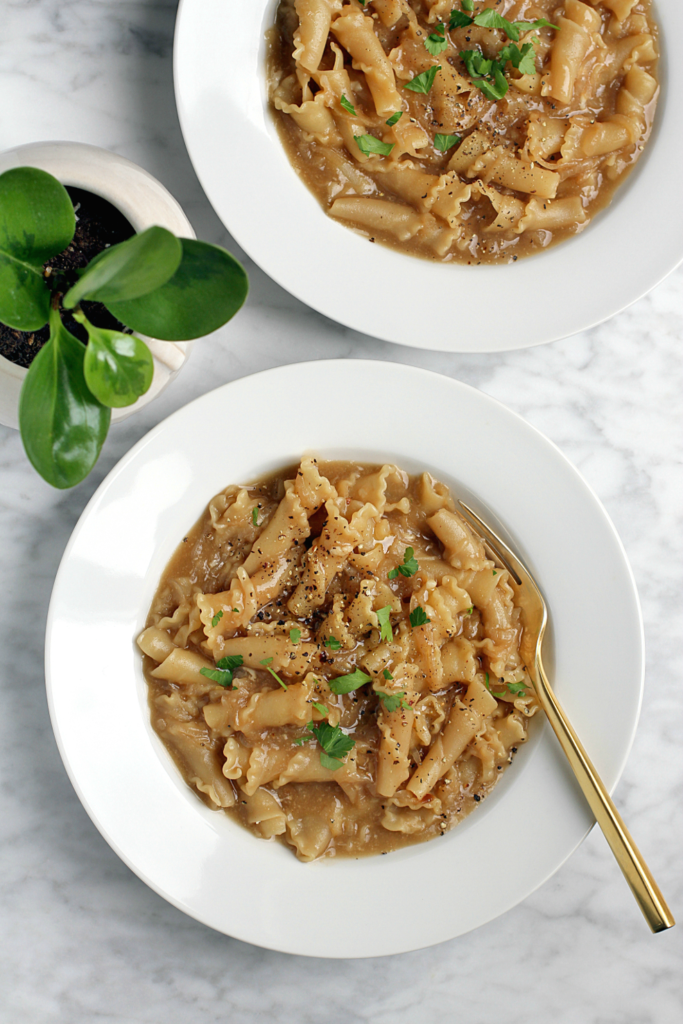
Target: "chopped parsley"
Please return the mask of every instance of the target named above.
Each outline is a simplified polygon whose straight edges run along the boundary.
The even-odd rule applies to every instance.
[[[319,702],[313,702],[313,707],[321,714],[326,717],[329,712],[327,706]]]
[[[497,571],[495,569],[493,570],[492,571],[493,576],[497,575]]]
[[[354,107],[352,103],[348,100],[344,93],[342,94],[340,100],[341,105],[346,111],[355,116],[356,112]]]
[[[333,726],[324,721],[317,725],[312,721],[307,724],[308,731],[315,737],[323,749],[320,755],[320,762],[323,767],[333,771],[343,766],[343,759],[355,745],[355,741],[343,733],[339,725]],[[311,738],[305,735],[295,739],[294,743],[299,746]],[[319,708],[325,705],[315,705]]]
[[[200,674],[226,688],[234,690],[238,688],[232,684],[234,670],[243,664],[243,655],[235,655],[233,656],[227,656],[218,660],[215,669],[200,668]]]
[[[421,73],[413,77],[411,81],[404,84],[403,88],[417,93],[428,94],[433,85],[437,72],[441,70],[441,65],[436,65]]]
[[[366,155],[376,154],[385,156],[389,155],[394,147],[395,143],[386,143],[372,135],[368,134],[365,135],[355,136],[355,140],[361,152]]]
[[[512,695],[523,695],[523,694],[527,687],[523,680],[506,684],[507,689]],[[492,690],[489,684],[489,675],[487,672],[485,682],[486,687],[493,696],[499,699],[502,699],[506,697],[505,690],[498,692]]]
[[[527,42],[522,45],[521,49],[513,43],[507,45],[500,50],[496,59],[499,65],[503,68],[509,60],[515,69],[517,69],[522,75],[526,74],[530,75],[534,74],[536,70],[535,59],[535,50],[532,42]]]
[[[343,760],[354,746],[355,741],[343,733],[340,726],[331,726],[328,722],[324,721],[316,726],[309,722],[309,731],[314,734],[323,750],[320,755],[320,762],[323,767],[333,771],[343,766]]]
[[[390,604],[376,611],[376,613],[380,626],[380,640],[382,640],[390,643],[393,639],[393,634],[390,619],[392,608]]]
[[[426,624],[431,621],[428,617],[425,611],[421,606],[417,606],[411,613],[410,611],[409,619],[412,627],[415,628]]]
[[[436,149],[442,152],[445,152],[461,141],[461,137],[457,135],[435,133],[434,144]]]
[[[460,55],[473,82],[484,94],[488,99],[495,101],[502,98],[508,91],[508,83],[505,77],[505,67],[508,62],[523,75],[530,75],[536,73],[534,42],[523,43],[521,49],[515,45],[519,40],[521,33],[540,28],[547,27],[557,29],[556,25],[543,18],[530,22],[524,21],[510,22],[492,8],[487,8],[471,18],[462,12],[452,11],[449,28],[460,27],[471,24],[482,27],[502,30],[512,42],[503,47],[493,59],[485,59],[480,50],[468,50],[460,51]],[[533,37],[535,43],[539,40]]]
[[[479,27],[501,30],[514,42],[518,41],[521,33],[539,28],[548,27],[556,29],[559,27],[543,18],[529,22],[523,21],[511,22],[492,8],[487,8],[472,17],[468,16],[464,11],[473,11],[473,5],[462,3],[462,11],[452,10],[449,21],[449,29],[464,27],[474,24]]]
[[[330,636],[325,639],[324,645],[331,650],[336,651],[340,650],[342,646],[341,642],[337,640],[334,636]]]
[[[399,692],[395,694],[388,694],[381,691],[376,691],[377,695],[388,713],[396,711],[399,707],[403,709],[409,709],[410,706],[405,699],[405,692]]]
[[[392,570],[387,574],[389,579],[394,579],[400,574],[407,578],[413,576],[418,570],[419,566],[417,561],[414,557],[414,549],[411,547],[405,548],[403,564]]]
[[[438,56],[442,51],[448,47],[448,42],[445,38],[445,25],[442,23],[438,23],[431,34],[424,40],[424,45],[428,52],[433,56]]]
[[[283,689],[287,691],[288,687],[280,677],[270,666],[273,660],[273,657],[260,660],[259,664],[263,665],[266,669],[276,680]]]
[[[297,628],[292,628],[289,632],[290,641],[294,644],[298,644],[301,638],[301,630]]]
[[[453,30],[457,28],[464,27],[471,25],[473,19],[468,15],[462,11],[460,11],[453,9],[450,14],[449,23],[449,30]],[[465,10],[472,10],[472,7],[469,7]]]
[[[212,617],[211,624],[213,628],[217,627],[224,614],[222,610],[220,610]]]
[[[383,672],[383,677],[387,680],[393,680],[394,677],[388,669],[384,669]]]
[[[459,53],[473,82],[484,94],[489,99],[495,101],[502,98],[508,91],[508,83],[505,77],[503,68],[497,61],[484,58],[480,50],[466,50]]]
[[[403,111],[397,111],[389,117],[386,121],[386,125],[391,127],[397,123],[403,115]]]
[[[254,506],[252,509],[252,515],[251,513],[252,522],[254,526],[258,525],[258,506]]]
[[[329,686],[331,691],[338,695],[346,694],[362,686],[371,681],[371,677],[359,669],[355,669],[352,673],[340,676],[333,679],[329,680]]]
[[[469,615],[473,614],[474,610],[474,606],[472,605],[466,610],[466,614]]]

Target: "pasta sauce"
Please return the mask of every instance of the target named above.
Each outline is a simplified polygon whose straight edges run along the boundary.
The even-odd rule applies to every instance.
[[[461,5],[461,0],[286,0],[281,0],[269,42],[269,92],[282,142],[294,167],[328,214],[369,238],[417,256],[463,263],[511,262],[581,231],[608,202],[648,140],[657,98],[657,35],[648,0],[478,0]]]
[[[539,708],[519,650],[523,618],[510,575],[487,558],[482,544],[458,514],[448,488],[426,473],[412,477],[393,465],[376,466],[305,458],[298,467],[247,486],[231,486],[212,499],[205,514],[186,536],[165,571],[138,643],[143,653],[152,722],[186,780],[210,807],[227,812],[261,839],[280,838],[304,861],[326,856],[382,853],[443,834],[472,810],[492,788],[527,736],[528,720]]]

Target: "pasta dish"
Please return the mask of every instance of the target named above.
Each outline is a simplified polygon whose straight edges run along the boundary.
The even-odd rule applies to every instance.
[[[230,486],[213,498],[203,516],[183,540],[164,573],[138,643],[143,655],[153,725],[188,783],[211,808],[227,812],[261,839],[280,838],[305,862],[323,856],[382,853],[440,835],[459,822],[488,794],[527,736],[528,720],[539,708],[519,651],[524,619],[510,575],[487,557],[483,545],[458,514],[449,489],[426,472],[412,477],[394,465],[370,466],[353,462],[320,462],[309,455],[289,472],[275,474],[247,486]]]
[[[606,205],[640,154],[649,136],[657,98],[657,35],[648,0],[342,0],[281,0],[269,39],[269,93],[280,135],[291,163],[329,215],[369,238],[422,257],[470,264],[508,262],[536,252],[579,231]]]

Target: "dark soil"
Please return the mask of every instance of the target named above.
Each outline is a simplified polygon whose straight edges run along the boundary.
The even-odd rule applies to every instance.
[[[104,199],[87,191],[67,186],[67,191],[72,201],[76,215],[76,228],[74,238],[66,250],[45,264],[52,274],[60,273],[64,275],[63,292],[76,281],[76,271],[86,266],[93,257],[106,248],[125,240],[134,234],[134,229],[128,221],[114,206]],[[0,323],[0,354],[21,367],[28,367],[49,337],[48,325],[35,332],[22,332]],[[93,324],[104,328],[129,331],[99,302],[82,302],[82,309]],[[87,344],[87,331],[66,311],[62,311],[62,319],[67,329],[83,342]]]

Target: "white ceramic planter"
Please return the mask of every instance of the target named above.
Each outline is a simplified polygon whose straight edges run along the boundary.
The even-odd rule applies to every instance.
[[[68,142],[47,142],[20,146],[0,154],[0,173],[14,167],[31,166],[47,171],[64,184],[89,191],[107,200],[125,216],[137,233],[153,225],[159,225],[182,237],[196,238],[192,227],[179,204],[164,187],[148,172],[125,158],[103,149],[85,144]],[[134,404],[125,408],[112,410],[112,423],[124,419],[154,399],[177,376],[188,356],[194,342],[168,342],[145,338],[154,358],[154,376],[150,389]],[[14,428],[18,428],[18,400],[26,370],[0,356],[0,423]]]

